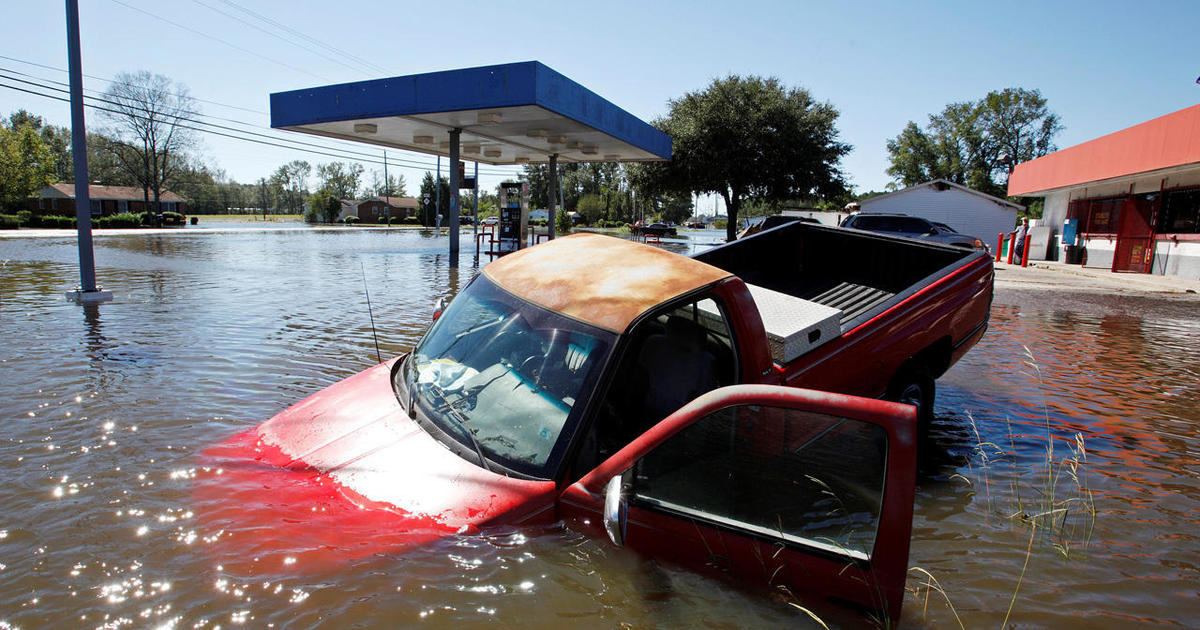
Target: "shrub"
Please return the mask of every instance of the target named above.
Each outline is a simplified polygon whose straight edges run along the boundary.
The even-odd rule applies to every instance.
[[[414,216],[410,216],[399,219],[398,223],[402,225],[420,225],[420,222],[418,218]]]
[[[64,229],[71,229],[76,227],[75,221],[75,217],[59,216],[52,215],[46,216],[31,217],[29,227]]]
[[[0,229],[17,229],[20,225],[20,221],[18,215],[0,215]]]
[[[186,219],[184,215],[180,213],[172,211],[164,211],[162,214],[164,224],[169,225],[183,225]]]
[[[127,212],[96,219],[92,222],[96,228],[136,228],[141,226],[141,215]]]
[[[343,223],[348,224],[354,224],[360,222],[360,217],[352,215],[348,215],[343,219]]]
[[[30,221],[32,217],[32,213],[28,210],[20,210],[16,215],[21,225],[29,225]]]

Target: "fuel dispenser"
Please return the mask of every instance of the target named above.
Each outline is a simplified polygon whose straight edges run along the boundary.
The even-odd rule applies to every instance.
[[[510,253],[524,247],[524,237],[528,228],[528,208],[529,188],[527,182],[504,182],[500,184],[499,214],[499,220],[496,251],[500,254]]]

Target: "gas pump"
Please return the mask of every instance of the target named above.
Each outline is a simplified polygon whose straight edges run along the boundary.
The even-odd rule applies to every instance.
[[[528,228],[528,182],[504,182],[500,184],[499,215],[497,252],[501,254],[510,253],[524,247],[524,238]]]

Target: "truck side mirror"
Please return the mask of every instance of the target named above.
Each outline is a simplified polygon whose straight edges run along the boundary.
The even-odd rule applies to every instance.
[[[445,309],[447,304],[446,298],[444,296],[439,298],[435,304],[434,311],[432,317],[432,321],[436,321],[441,315]]]
[[[625,538],[627,519],[627,505],[622,495],[628,471],[610,479],[605,486],[605,497],[603,513],[604,526],[610,540],[617,546],[623,546]]]

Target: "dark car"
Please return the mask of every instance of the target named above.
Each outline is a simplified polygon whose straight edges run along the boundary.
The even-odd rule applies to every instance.
[[[982,239],[959,233],[946,224],[933,222],[923,218],[896,213],[858,213],[848,217],[841,223],[841,227],[845,227],[906,237],[923,239],[966,248],[988,250]]]
[[[644,225],[639,223],[631,226],[631,232],[635,234],[639,234],[661,236],[676,236],[677,232],[676,228],[670,225],[663,223],[653,223]]]
[[[812,217],[803,217],[780,215],[773,215],[755,220],[751,220],[747,226],[737,236],[738,239],[755,234],[759,232],[790,223],[795,222],[802,222],[820,224],[820,221]]]

